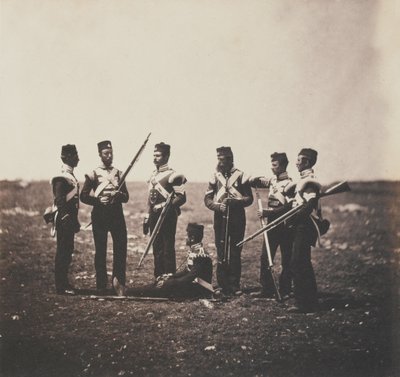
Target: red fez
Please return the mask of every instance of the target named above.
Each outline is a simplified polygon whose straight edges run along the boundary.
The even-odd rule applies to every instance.
[[[222,156],[233,157],[233,154],[231,149],[232,148],[223,146],[216,149],[217,153],[217,156]]]
[[[186,231],[187,230],[188,235],[192,235],[199,239],[201,239],[203,238],[204,230],[204,226],[196,223],[188,223],[187,227]]]
[[[61,157],[66,157],[64,156],[76,154],[78,153],[75,145],[71,144],[66,144],[68,145],[63,145],[62,148],[61,153]]]
[[[282,153],[274,152],[275,153],[271,154],[271,161],[278,161],[280,163],[285,164],[287,165],[289,161],[288,160],[286,153]]]
[[[317,159],[318,152],[310,148],[303,148],[299,153],[299,155],[302,155],[306,157],[310,162],[312,167],[315,163],[316,163]]]
[[[165,142],[161,142],[157,144],[156,144],[154,148],[155,153],[156,151],[160,152],[164,155],[169,155],[170,153],[170,145],[163,143]]]
[[[103,141],[102,141],[97,144],[98,148],[99,153],[100,152],[105,149],[111,149],[112,147],[111,141],[107,140]]]

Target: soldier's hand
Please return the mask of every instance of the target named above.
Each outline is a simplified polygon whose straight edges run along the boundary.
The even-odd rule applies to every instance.
[[[157,213],[161,212],[165,205],[165,201],[164,203],[162,203],[153,207],[152,210],[155,213]]]
[[[263,211],[264,210],[257,210],[257,217],[261,219],[262,218],[264,218]]]
[[[114,190],[116,191],[112,191],[110,197],[110,203],[117,203],[122,202],[123,198],[124,198],[124,194],[120,191]]]
[[[252,187],[256,187],[259,183],[260,179],[260,177],[251,177],[249,180],[249,182]]]
[[[227,204],[226,206],[225,201],[221,203],[219,208],[222,213],[225,213],[227,210]]]
[[[102,196],[101,198],[100,196],[100,200],[99,198],[101,204],[108,204],[110,201],[110,197],[108,196]]]
[[[263,212],[263,217],[268,218],[275,214],[275,210],[271,208],[266,208],[268,209],[264,209]]]

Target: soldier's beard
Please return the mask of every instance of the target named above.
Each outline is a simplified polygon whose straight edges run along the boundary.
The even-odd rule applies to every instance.
[[[233,163],[218,163],[217,166],[217,171],[218,171],[224,174],[225,173],[230,172],[233,167]]]

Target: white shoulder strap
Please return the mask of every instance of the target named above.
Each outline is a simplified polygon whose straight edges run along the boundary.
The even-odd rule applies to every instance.
[[[96,189],[94,195],[96,197],[98,197],[101,193],[111,182],[114,179],[118,172],[118,169],[114,168],[113,168],[106,178]]]

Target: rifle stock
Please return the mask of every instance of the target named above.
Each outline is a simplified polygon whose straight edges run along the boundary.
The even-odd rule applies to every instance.
[[[236,246],[241,246],[245,243],[253,239],[265,231],[267,232],[271,230],[290,218],[297,214],[301,209],[303,209],[305,204],[298,206],[293,208],[278,218],[241,241]],[[345,192],[352,190],[351,189],[347,182],[343,181],[335,185],[328,189],[324,192],[319,195],[319,198],[321,198],[332,195]]]

